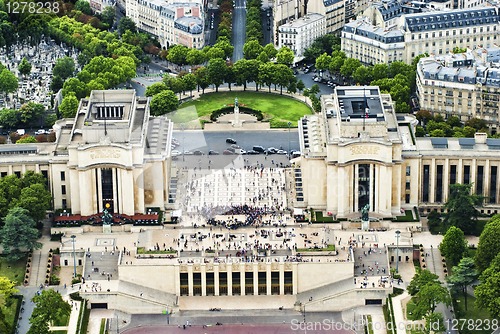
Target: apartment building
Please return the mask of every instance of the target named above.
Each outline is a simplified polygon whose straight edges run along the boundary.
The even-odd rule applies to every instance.
[[[392,55],[392,59],[387,58],[387,62],[396,60],[400,60],[409,63],[418,55],[426,52],[430,54],[441,55],[446,54],[457,47],[462,48],[480,46],[484,46],[488,48],[498,42],[499,19],[497,7],[487,7],[474,9],[446,11],[435,11],[402,15],[397,27],[389,31],[384,29],[378,30],[369,19],[360,19],[350,23],[345,26],[342,33],[342,50],[351,57],[357,58],[366,64],[384,62],[386,58],[381,57],[388,51]],[[392,31],[396,36],[391,36]],[[404,40],[399,40],[402,35]]]
[[[347,57],[358,59],[365,64],[370,64],[385,63],[389,64],[394,61],[404,61],[405,50],[404,33],[400,30],[393,30],[389,31],[374,25],[366,18],[363,18],[346,24],[342,32],[341,41],[341,49],[345,52]]]
[[[116,3],[116,1],[114,0],[90,0],[90,6],[93,12],[96,13],[102,13],[106,7],[115,7]]]
[[[345,9],[346,11],[344,0],[324,0],[322,1],[310,1],[307,5],[307,13],[317,13],[325,16],[325,33],[329,34],[334,33],[339,34],[341,30],[345,23]]]
[[[401,16],[405,14],[421,13],[429,10],[427,4],[419,2],[402,3],[397,0],[384,0],[370,4],[363,13],[362,17],[367,17],[371,20],[372,24],[378,26],[387,30],[391,30],[397,28]]]
[[[168,3],[162,0],[127,0],[126,5],[127,14],[136,24],[138,29],[146,32],[156,37],[162,46],[167,48],[171,45],[184,45],[188,47],[200,49],[204,47],[205,42],[204,15],[202,4],[196,2],[182,3]]]
[[[466,121],[472,117],[483,119],[493,133],[498,132],[499,119],[498,115],[500,96],[500,48],[496,45],[490,48],[478,48],[462,54],[450,54],[442,57],[434,56],[421,59],[417,67],[417,93],[421,108],[435,113],[439,113],[446,117],[453,116],[459,117],[462,121]]]
[[[282,25],[278,28],[278,48],[285,46],[289,47],[294,52],[295,56],[299,58],[303,56],[304,50],[312,45],[316,38],[325,34],[325,17],[320,14],[312,13],[296,20],[293,20],[286,24]]]

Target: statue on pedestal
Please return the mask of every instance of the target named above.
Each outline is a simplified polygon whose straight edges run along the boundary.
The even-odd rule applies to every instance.
[[[242,121],[239,120],[239,107],[238,100],[239,99],[235,98],[234,113],[234,119],[232,122],[233,127],[241,127],[242,125]]]
[[[366,230],[369,229],[370,222],[369,217],[369,212],[370,206],[371,205],[367,204],[361,209],[362,216],[362,220],[361,224],[362,230]]]
[[[103,225],[110,225],[112,220],[112,215],[108,213],[108,212],[105,208],[103,211],[103,215],[102,219]]]

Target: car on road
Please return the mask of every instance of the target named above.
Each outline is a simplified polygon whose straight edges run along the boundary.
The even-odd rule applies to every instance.
[[[184,153],[184,155],[193,155],[193,152],[189,151],[190,150],[185,150]]]
[[[234,153],[228,150],[224,150],[223,153],[223,155],[231,155]]]
[[[271,147],[266,150],[271,154],[276,154],[278,150],[279,149],[273,148],[275,147]]]
[[[192,154],[197,155],[204,155],[204,152],[200,150],[196,150],[192,152],[194,153]]]
[[[271,28],[268,24],[267,29],[267,30],[271,30]]]
[[[277,154],[283,155],[286,155],[288,153],[284,150],[279,150],[278,149]]]
[[[44,134],[47,132],[43,129],[41,129],[36,131],[35,130],[35,135],[39,135]]]
[[[236,149],[232,147],[228,147],[226,150],[230,151],[234,153],[236,150]]]
[[[237,144],[232,144],[231,147],[235,149],[240,149],[240,146],[236,145]]]
[[[173,157],[175,157],[181,155],[181,152],[177,150],[172,150],[171,155]]]
[[[231,138],[227,138],[226,141],[226,143],[235,144],[237,144],[236,140],[235,140]]]
[[[253,150],[258,152],[260,153],[264,153],[265,151],[264,147],[260,146],[253,146]]]
[[[218,151],[210,150],[209,150],[208,154],[211,155],[219,155],[219,152]]]
[[[242,149],[237,149],[235,153],[240,155],[244,155],[248,153],[246,151]]]
[[[250,155],[257,155],[260,153],[254,150],[250,150],[245,154]]]

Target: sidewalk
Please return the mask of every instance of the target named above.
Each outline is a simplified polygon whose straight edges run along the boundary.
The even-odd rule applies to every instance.
[[[403,313],[402,304],[402,300],[409,296],[408,292],[405,289],[404,293],[396,297],[392,298],[392,302],[394,310],[394,323],[396,327],[396,333],[399,334],[406,334],[406,330],[404,324],[405,326],[407,322]]]

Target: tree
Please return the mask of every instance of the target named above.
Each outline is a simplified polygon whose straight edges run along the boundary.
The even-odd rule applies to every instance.
[[[469,119],[465,124],[467,126],[469,126],[477,130],[479,130],[486,127],[486,123],[484,120],[473,117],[474,118]]]
[[[438,333],[446,331],[446,326],[443,324],[445,323],[442,314],[437,312],[434,312],[424,316],[426,322],[424,330],[425,334],[430,334],[431,332],[436,333]]]
[[[3,70],[0,74],[0,92],[8,93],[12,93],[17,90],[18,86],[18,78],[11,72],[7,70]]]
[[[277,69],[275,63],[267,63],[261,64],[259,70],[258,80],[261,85],[267,85],[269,89],[269,92],[271,92],[271,85],[275,82],[275,78],[274,74]]]
[[[467,250],[467,242],[464,235],[464,232],[458,228],[454,226],[450,226],[445,235],[440,245],[440,250],[442,255],[453,265],[457,265],[464,255]]]
[[[466,234],[473,234],[476,228],[478,212],[475,207],[481,205],[484,198],[485,197],[471,193],[472,184],[461,184],[458,183],[449,185],[450,191],[448,199],[443,208],[448,210],[444,220],[446,227],[455,226],[462,230]]]
[[[79,0],[81,1],[77,1],[74,7],[75,12],[76,11],[80,11],[84,14],[88,15],[92,15],[92,11],[90,5],[90,3],[84,0]]]
[[[0,125],[7,128],[15,128],[19,121],[18,116],[19,116],[18,112],[14,109],[9,109],[3,108],[0,112]]]
[[[214,47],[220,49],[224,51],[224,55],[223,58],[225,59],[229,59],[233,56],[234,48],[230,43],[229,39],[219,37],[216,44],[215,43]]]
[[[4,297],[4,301],[5,300],[9,298],[14,294],[18,292],[19,292],[19,290],[15,288],[16,282],[11,281],[6,277],[0,277],[0,295]]]
[[[467,48],[463,48],[455,47],[452,52],[455,54],[461,53],[465,53],[467,52]]]
[[[28,210],[18,207],[12,208],[4,219],[5,226],[0,231],[0,237],[3,249],[9,261],[15,261],[25,257],[21,250],[26,250],[31,251],[42,247],[41,243],[37,242],[38,236],[38,231],[35,227],[35,221],[29,215]]]
[[[381,79],[388,78],[389,72],[389,68],[387,64],[375,64],[373,68],[372,74],[373,76],[373,80],[377,80]]]
[[[121,18],[119,23],[118,26],[118,31],[119,35],[123,35],[127,30],[131,31],[132,33],[136,33],[136,26],[135,22],[130,18],[125,16]]]
[[[370,77],[371,75],[370,71],[367,67],[363,66],[359,66],[355,71],[353,74],[353,79],[357,82],[361,84],[365,84],[366,82],[370,81]]]
[[[36,221],[40,221],[45,218],[47,209],[50,209],[52,201],[52,197],[45,183],[34,183],[33,184],[27,185],[21,190],[21,194],[18,202],[18,206],[27,210],[32,218]],[[37,142],[35,138],[33,137],[35,143]]]
[[[297,82],[297,90],[298,88],[299,92],[302,92],[304,90],[305,86],[305,85],[301,79]]]
[[[418,137],[424,137],[426,133],[425,129],[423,127],[417,126],[415,132],[415,136]]]
[[[27,135],[21,137],[25,137],[23,138],[19,138],[21,139],[17,140],[16,144],[34,143],[37,143],[37,141],[35,137]]]
[[[280,95],[282,95],[283,89],[283,87],[287,87],[291,81],[295,78],[293,72],[287,65],[282,64],[279,64],[275,65],[276,70],[274,74],[274,80],[276,85],[277,83],[280,87]]]
[[[209,60],[219,58],[224,59],[225,54],[223,50],[214,46],[215,47],[210,48],[206,54],[206,56]]]
[[[412,62],[412,66],[416,69],[417,66],[421,58],[429,57],[429,55],[426,51],[425,53],[419,55],[414,58]]]
[[[50,88],[53,92],[57,93],[59,90],[63,88],[64,81],[62,80],[60,76],[54,76],[50,84]]]
[[[198,87],[202,89],[202,93],[204,93],[204,89],[205,89],[209,86],[210,82],[208,78],[208,71],[206,67],[199,67],[195,72],[196,80]]]
[[[273,59],[277,57],[278,51],[272,43],[269,43],[264,47],[264,51],[267,55],[269,59]]]
[[[293,64],[295,56],[293,52],[287,47],[284,46],[279,49],[277,56],[277,63],[282,64],[289,66]]]
[[[430,135],[432,137],[445,137],[445,132],[442,130],[440,129],[436,129],[432,131],[431,130]]]
[[[101,20],[102,22],[107,24],[110,26],[112,26],[114,22],[116,12],[114,7],[108,6],[104,9],[104,10],[101,15]]]
[[[84,53],[80,53],[78,56],[77,60],[78,64],[82,67],[86,65],[87,64],[89,60],[86,54]]]
[[[313,61],[319,57],[322,53],[322,51],[321,49],[317,47],[311,46],[310,48],[306,48],[304,51],[304,56],[305,60],[309,61]]]
[[[483,231],[480,235],[476,254],[475,258],[475,262],[477,270],[481,273],[487,269],[490,265],[493,260],[500,252],[500,214],[496,214],[498,215],[493,216],[485,226]]]
[[[416,116],[417,120],[427,122],[434,119],[434,117],[429,111],[425,110],[419,110],[416,114]]]
[[[18,68],[18,69],[21,74],[25,76],[31,73],[32,66],[27,60],[25,56],[19,65]]]
[[[429,313],[434,313],[435,308],[438,304],[443,303],[448,306],[451,304],[451,300],[448,289],[446,287],[442,286],[440,282],[429,282],[421,287],[417,294],[416,293],[417,301],[415,311],[415,315],[418,317],[422,317]]]
[[[159,116],[172,111],[176,109],[179,105],[179,101],[177,97],[173,91],[169,90],[165,90],[154,96],[150,103],[150,107],[151,111],[154,116]]]
[[[345,59],[339,56],[332,58],[332,60],[329,71],[332,72],[336,72],[340,71],[342,66],[343,66]]]
[[[186,58],[187,63],[192,66],[195,65],[199,65],[203,63],[206,59],[205,55],[203,52],[203,51],[194,48],[189,50],[187,53]]]
[[[32,102],[29,102],[29,103],[22,106],[20,110],[20,118],[23,123],[27,125],[32,125],[37,121],[45,114],[46,110],[44,105],[42,104],[36,104]]]
[[[269,62],[269,57],[265,51],[264,51],[257,57],[259,58],[257,58],[260,62],[265,63]]]
[[[63,118],[74,118],[76,114],[78,107],[79,102],[74,93],[68,93],[64,98],[60,106],[59,107],[59,112]]]
[[[476,302],[475,303],[477,307],[487,309],[493,319],[498,319],[500,315],[500,254],[498,254],[487,268],[483,272],[479,278],[481,283],[474,289],[474,294],[476,298]]]
[[[57,59],[55,65],[53,69],[53,75],[56,76],[60,76],[63,81],[72,76],[75,70],[75,66],[73,58],[69,57],[63,57],[65,58],[61,58]],[[80,0],[79,2],[83,1],[84,0]]]
[[[158,83],[154,83],[146,88],[145,96],[149,97],[158,94],[163,91],[168,90],[168,87],[164,84],[160,82],[156,82]]]
[[[216,88],[216,92],[218,92],[218,87],[223,84],[224,81],[226,65],[224,60],[220,58],[215,58],[217,59],[211,59],[209,60],[209,64],[207,68],[208,72],[208,76],[209,82],[215,86]]]
[[[412,295],[416,295],[424,285],[434,282],[439,282],[436,280],[440,277],[439,276],[432,273],[428,270],[418,270],[417,268],[417,271],[407,288],[408,292]]]
[[[78,79],[76,78],[69,78],[69,79],[65,81],[63,87],[62,94],[65,98],[68,94],[72,93],[75,95],[78,100],[85,97],[89,95],[89,92],[86,84]]]
[[[189,49],[186,47],[182,45],[175,45],[168,50],[167,60],[173,63],[178,65],[182,65],[186,63],[186,59]]]
[[[297,91],[297,83],[295,81],[291,81],[288,86],[287,88],[287,92],[293,94],[295,94]]]
[[[431,231],[438,227],[442,222],[441,217],[441,216],[436,210],[432,210],[428,215],[428,226]]]
[[[474,260],[469,257],[465,257],[460,260],[458,266],[453,266],[453,276],[446,276],[447,283],[452,286],[451,290],[455,292],[460,292],[464,294],[465,304],[465,311],[467,311],[467,287],[473,284],[477,278],[478,274],[474,267],[475,267]],[[442,250],[442,246],[440,249]]]
[[[29,322],[30,322],[30,326],[27,332],[27,334],[48,334],[52,333],[49,328],[49,323],[44,320],[43,318],[39,317],[35,317],[31,316]],[[47,290],[50,291],[54,291],[52,290]],[[46,291],[42,291],[42,293],[44,292]]]
[[[359,60],[354,58],[347,58],[344,62],[340,69],[340,73],[346,78],[351,77],[356,70],[357,68],[361,66],[361,64]]]
[[[63,300],[61,294],[51,289],[42,290],[40,295],[36,294],[31,300],[36,304],[31,317],[30,322],[31,324],[31,319],[41,318],[40,319],[47,323],[51,322],[62,316],[68,316],[71,312],[71,306],[67,302]]]
[[[320,70],[321,71],[328,70],[332,61],[332,58],[326,52],[324,53],[316,59],[315,65],[316,69]]]
[[[318,84],[313,84],[315,85],[312,85],[309,91],[309,93],[315,95],[319,93],[320,93],[320,89]]]
[[[465,126],[462,131],[464,136],[467,138],[473,138],[476,131],[477,130],[470,126]]]
[[[265,50],[257,40],[251,40],[244,44],[243,48],[244,58],[245,59],[249,60],[250,59],[255,59]]]
[[[196,87],[197,86],[196,77],[194,74],[190,73],[187,73],[182,79],[182,80],[184,84],[184,89],[188,91],[190,91],[190,95],[192,96],[192,89],[193,91]]]

